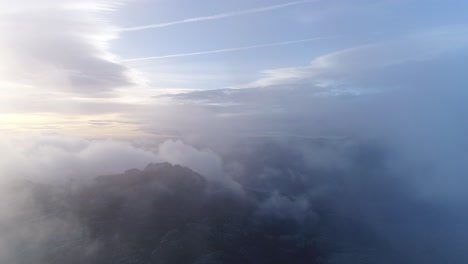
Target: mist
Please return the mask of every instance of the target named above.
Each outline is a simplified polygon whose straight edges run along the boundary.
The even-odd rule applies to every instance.
[[[194,214],[186,217],[197,223],[212,213],[218,221],[224,221],[261,237],[263,233],[273,234],[277,242],[256,241],[257,245],[268,245],[285,249],[275,257],[279,263],[343,263],[464,263],[468,256],[462,245],[468,244],[468,215],[465,211],[468,201],[464,189],[467,171],[466,108],[462,99],[467,93],[457,85],[447,82],[442,90],[437,82],[429,81],[421,83],[408,82],[404,88],[359,94],[322,95],[323,89],[310,90],[302,85],[292,88],[275,87],[268,91],[268,98],[262,97],[265,88],[225,91],[215,100],[226,102],[226,106],[211,107],[205,96],[212,92],[186,94],[170,98],[186,103],[158,113],[163,119],[153,115],[140,115],[147,124],[147,130],[157,129],[177,132],[176,139],[131,139],[121,140],[85,139],[57,134],[4,137],[1,144],[2,201],[11,201],[2,206],[2,230],[9,230],[1,239],[1,261],[7,263],[20,263],[33,260],[37,263],[57,263],[74,258],[77,263],[114,263],[132,256],[142,263],[154,261],[158,263],[236,263],[271,263],[271,254],[250,247],[244,237],[237,237],[231,246],[244,248],[244,253],[224,251],[214,246],[215,238],[206,229],[145,225],[157,238],[145,244],[127,233],[144,237],[142,231],[119,229],[118,223],[110,222],[109,233],[102,234],[81,209],[84,192],[105,204],[99,206],[85,203],[89,210],[102,210],[90,214],[110,221],[105,200],[119,199],[126,205],[113,216],[126,221],[168,221],[157,210],[177,217],[180,202]],[[182,165],[200,175],[206,183],[201,189],[179,190],[178,184],[159,187],[133,185],[113,187],[123,177],[147,175],[146,165],[161,162]],[[177,258],[172,251],[153,251],[164,246],[157,241],[175,230],[184,230],[190,238],[181,238],[178,233],[171,238],[191,252],[186,258]],[[126,248],[120,257],[112,254],[117,248],[116,236],[138,244],[141,253]],[[175,208],[169,210],[148,204],[147,199],[164,199]],[[246,221],[232,222],[223,217],[224,213],[245,217]],[[164,196],[168,190],[182,200],[167,198],[149,198],[155,195]],[[203,249],[193,249],[192,239],[204,244]],[[300,252],[299,240],[312,242]],[[98,175],[116,175],[105,180],[96,182]],[[185,112],[189,108],[193,114],[188,124]],[[427,76],[433,75],[433,68],[428,66]],[[187,194],[193,202],[185,204]],[[239,258],[228,261],[233,254]],[[72,246],[57,246],[65,242]],[[451,72],[442,75],[447,79]]]
[[[142,261],[157,261],[161,263],[186,263],[188,258],[201,263],[235,263],[239,261],[267,262],[271,256],[246,246],[244,260],[239,253],[213,253],[200,249],[202,253],[181,260],[166,252],[161,255],[150,254],[125,251],[124,256],[112,256],[116,236],[131,239],[110,221],[110,232],[96,237],[96,227],[86,220],[87,215],[77,207],[85,193],[104,202],[121,196],[125,205],[115,217],[132,222],[143,217],[157,221],[165,221],[146,200],[155,195],[164,195],[166,189],[180,197],[181,201],[167,200],[174,208],[164,213],[178,215],[175,211],[186,195],[195,195],[188,208],[215,215],[217,220],[232,223],[217,214],[246,215],[247,222],[233,222],[251,232],[268,232],[281,240],[290,237],[292,244],[275,244],[281,248],[300,248],[298,240],[316,241],[305,248],[311,255],[300,253],[277,253],[278,264],[289,260],[295,263],[405,263],[463,263],[468,257],[461,245],[466,244],[468,215],[464,211],[468,201],[463,189],[466,171],[466,141],[462,134],[464,123],[453,117],[463,114],[464,107],[458,104],[458,89],[444,91],[454,93],[444,98],[429,88],[423,93],[416,89],[410,92],[394,91],[363,96],[345,95],[333,98],[320,99],[318,105],[294,107],[290,110],[297,119],[297,108],[310,110],[311,116],[302,118],[315,122],[276,127],[276,123],[290,114],[261,113],[269,122],[253,122],[257,117],[232,116],[233,122],[223,129],[248,127],[249,134],[223,133],[224,144],[214,136],[211,140],[201,135],[218,135],[223,132],[217,125],[228,121],[223,117],[212,119],[213,127],[199,127],[177,140],[89,140],[59,135],[41,135],[24,137],[4,138],[2,142],[2,200],[9,201],[2,208],[2,229],[11,231],[1,238],[1,261],[16,263],[34,260],[38,264],[75,258],[77,263],[110,263],[134,254]],[[179,193],[178,184],[164,187],[147,187],[136,185],[117,185],[120,177],[147,174],[146,164],[168,162],[185,166],[201,176],[207,185],[201,189],[191,189]],[[187,230],[191,239],[201,239],[208,249],[213,247],[214,239],[205,229]],[[96,205],[88,204],[89,210],[97,210],[94,216],[110,220]],[[168,232],[167,227],[150,227],[151,232]],[[273,229],[261,229],[258,223],[271,223]],[[264,128],[277,128],[276,133],[264,134]],[[162,248],[155,242],[148,242],[145,247]],[[116,175],[97,182],[98,175]],[[189,215],[194,223],[205,216]],[[230,262],[225,257],[236,254],[239,258]],[[440,108],[433,109],[435,97]],[[248,238],[237,237],[236,244]],[[400,103],[397,110],[393,104],[397,99]],[[215,201],[222,207],[212,207]],[[65,242],[72,246],[57,246]],[[182,244],[192,250],[191,244]],[[257,241],[258,245],[268,242]]]
[[[383,1],[302,1],[279,3],[252,1],[220,2],[91,0],[78,4],[73,1],[39,1],[22,0],[12,3],[0,0],[0,165],[0,263],[149,264],[315,263],[319,264],[468,263],[468,192],[468,124],[467,89],[468,29],[463,1]]]

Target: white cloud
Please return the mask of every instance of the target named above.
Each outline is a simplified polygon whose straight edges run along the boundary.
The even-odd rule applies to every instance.
[[[157,141],[146,142],[142,146],[127,141],[109,140],[92,140],[55,134],[50,135],[44,134],[28,135],[4,137],[0,140],[0,152],[4,158],[0,160],[0,182],[15,179],[27,179],[39,182],[61,182],[69,179],[88,180],[98,175],[117,174],[132,168],[144,169],[149,163],[167,162],[188,167],[210,180],[220,183],[228,183],[227,177],[223,171],[223,163],[221,157],[209,149],[198,149],[181,141],[168,140],[158,145]]]
[[[0,1],[0,55],[2,59],[0,66],[0,79],[5,82],[10,82],[22,85],[31,85],[41,90],[48,90],[52,89],[83,94],[102,94],[118,87],[131,85],[132,81],[127,75],[127,68],[113,61],[113,56],[108,50],[109,41],[117,37],[117,30],[106,20],[106,14],[119,6],[123,1],[113,1],[99,0],[79,2],[68,0],[63,1],[55,0],[39,1],[22,0],[18,1]]]
[[[185,53],[157,56],[151,56],[147,57],[135,58],[121,60],[121,62],[143,61],[148,60],[154,60],[171,58],[186,57],[203,55],[224,53],[240,51],[263,48],[279,46],[291,45],[296,44],[309,42],[326,39],[335,38],[333,35],[332,37],[319,37],[296,40],[287,41],[270,43],[240,47],[214,50],[197,52]]]
[[[118,141],[106,140],[88,140],[58,135],[39,135],[37,136],[3,137],[0,141],[0,150],[3,158],[0,162],[0,170],[1,180],[8,180],[18,178],[27,178],[34,181],[61,181],[73,178],[81,179],[79,178],[89,179],[95,176],[105,174],[120,173],[130,168],[142,168],[148,164],[159,160],[155,153],[135,147],[128,143]]]
[[[190,18],[181,20],[163,23],[153,24],[124,28],[120,29],[122,31],[138,31],[158,28],[162,28],[177,25],[204,21],[217,20],[232,17],[245,15],[266,12],[274,10],[281,9],[293,6],[316,2],[316,0],[299,0],[301,1],[296,1],[280,4],[263,7],[256,8],[245,10],[229,12],[220,14]]]
[[[197,149],[192,146],[185,144],[181,140],[175,141],[169,140],[160,145],[158,154],[161,159],[174,164],[178,164],[192,168],[193,170],[214,180],[219,180],[223,178],[224,174],[222,168],[222,161],[220,157],[212,151],[208,149],[200,150]]]
[[[359,46],[323,55],[316,58],[308,65],[293,67],[273,69],[266,70],[262,72],[263,77],[246,85],[238,86],[241,87],[263,87],[281,85],[304,83],[319,87],[331,87],[353,82],[360,79],[370,77],[372,73],[386,68],[398,66],[420,61],[429,61],[440,57],[452,52],[468,47],[468,38],[465,37],[468,30],[467,26],[453,26],[455,27],[440,28],[425,32],[414,34],[408,37],[403,37],[395,40]]]

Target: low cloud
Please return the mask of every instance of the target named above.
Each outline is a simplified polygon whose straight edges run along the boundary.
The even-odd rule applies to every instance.
[[[27,179],[39,182],[50,182],[61,181],[69,179],[88,180],[92,177],[98,175],[117,173],[130,168],[141,168],[152,162],[159,160],[156,154],[150,151],[134,147],[130,143],[108,140],[87,140],[59,135],[4,137],[0,142],[0,148],[7,158],[0,160],[0,173],[2,176],[2,180],[21,179]]]
[[[374,141],[369,138],[309,138],[291,137],[243,139],[218,151],[205,147],[195,147],[181,141],[136,141],[87,140],[55,135],[42,135],[29,137],[3,138],[0,147],[5,154],[0,164],[2,179],[2,199],[15,201],[1,208],[0,227],[23,231],[19,234],[8,233],[7,240],[15,245],[28,245],[21,257],[43,263],[59,256],[74,256],[79,263],[101,263],[102,259],[117,260],[135,252],[130,248],[121,255],[113,255],[116,236],[127,236],[127,230],[134,230],[145,239],[149,229],[164,242],[148,242],[138,249],[154,252],[149,255],[136,255],[140,258],[166,258],[166,262],[175,257],[166,241],[184,243],[192,251],[191,241],[198,241],[193,258],[201,258],[213,250],[218,236],[212,236],[206,226],[205,214],[225,223],[230,228],[216,231],[233,237],[230,243],[242,243],[248,256],[261,261],[271,254],[266,251],[251,250],[249,240],[236,228],[245,228],[255,233],[255,245],[274,245],[289,251],[278,251],[278,258],[314,259],[320,256],[336,263],[347,263],[364,258],[371,263],[398,260],[402,263],[426,262],[434,264],[451,257],[455,262],[468,256],[456,246],[466,242],[463,238],[454,236],[455,228],[460,235],[468,232],[460,226],[467,216],[459,209],[465,206],[464,194],[454,191],[448,182],[441,184],[440,179],[460,182],[466,166],[459,163],[463,157],[455,158],[461,153],[442,147],[440,153],[423,156],[418,148],[413,152],[389,141]],[[178,167],[162,166],[166,170],[175,170],[170,178],[154,178],[155,184],[132,183],[131,178],[147,175],[142,170],[147,164],[165,161],[186,166],[201,174],[206,181],[230,187],[234,184],[239,192],[228,192],[222,187],[216,192],[202,193],[199,185],[183,185],[184,181],[198,176]],[[0,259],[15,263],[17,249],[0,238]],[[188,226],[182,225],[191,236],[186,238],[163,224],[190,218]],[[302,249],[305,240],[313,255],[295,255],[296,250]],[[65,179],[84,179],[86,184],[62,184]],[[97,182],[93,181],[95,175],[118,174]],[[106,225],[112,232],[106,234],[98,219],[107,221]],[[155,204],[149,201],[160,201],[157,206],[164,214],[154,211]],[[428,248],[436,249],[421,255],[415,254]],[[117,210],[114,218],[105,210]],[[123,207],[109,207],[114,202]],[[436,140],[430,148],[439,146]],[[180,188],[172,181],[181,183]],[[184,188],[196,193],[187,193]]]
[[[188,167],[204,176],[209,180],[221,183],[228,181],[223,169],[223,162],[220,156],[208,148],[198,149],[179,140],[156,141],[151,139],[151,144],[120,140],[90,140],[56,134],[52,135],[7,136],[0,140],[0,148],[7,158],[0,161],[0,174],[3,175],[2,180],[7,182],[15,179],[22,180],[26,179],[31,181],[48,183],[53,182],[60,182],[71,179],[88,181],[95,176],[119,173],[134,168],[142,169],[151,163],[167,162]]]
[[[178,164],[189,167],[197,172],[210,178],[215,179],[223,175],[222,168],[222,161],[220,157],[212,151],[208,149],[204,150],[199,150],[189,145],[184,144],[181,140],[175,141],[170,140],[165,142],[160,145],[158,150],[158,154],[161,159],[174,164]]]

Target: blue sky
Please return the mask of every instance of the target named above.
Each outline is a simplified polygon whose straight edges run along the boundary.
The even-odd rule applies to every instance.
[[[128,64],[144,70],[167,73],[172,77],[185,75],[193,78],[186,88],[203,89],[224,88],[219,86],[229,86],[255,79],[262,70],[305,65],[315,57],[335,51],[376,42],[389,41],[404,36],[439,27],[452,26],[465,23],[465,13],[467,4],[462,1],[359,1],[311,1],[262,12],[155,28],[124,32],[113,44],[112,50],[124,58],[136,58],[191,53],[306,39],[315,37],[324,39],[302,43],[214,54],[163,59]],[[119,11],[115,16],[115,22],[124,27],[130,27],[162,23],[244,10],[248,10],[288,3],[284,1],[236,1],[232,3],[221,1],[135,1]],[[155,85],[182,88],[178,82],[172,83],[168,80],[155,80]],[[220,76],[222,80],[216,81]]]
[[[333,97],[347,95],[360,96],[398,91],[413,94],[425,88],[433,96],[444,90],[459,91],[466,81],[465,75],[468,35],[467,1],[452,0],[443,1],[429,0],[352,0],[282,1],[248,0],[235,1],[141,0],[89,0],[77,2],[72,0],[21,0],[13,2],[2,0],[0,4],[0,94],[0,130],[9,132],[52,131],[90,136],[119,136],[173,134],[221,121],[226,128],[225,122],[243,128],[266,121],[260,133],[286,128],[282,120],[294,119],[304,123],[299,117],[311,112],[318,113],[341,107]],[[312,105],[321,105],[325,109],[308,109]],[[197,113],[189,121],[186,112]]]

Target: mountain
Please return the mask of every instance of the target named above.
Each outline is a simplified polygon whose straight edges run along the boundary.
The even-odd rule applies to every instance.
[[[42,222],[47,223],[48,232],[35,241],[22,241],[22,253],[17,255],[14,263],[131,264],[203,264],[218,263],[223,264],[246,263],[328,263],[341,254],[362,254],[353,248],[363,244],[371,248],[384,245],[372,232],[353,220],[342,218],[325,203],[318,204],[314,211],[302,206],[303,201],[293,195],[245,189],[245,193],[239,194],[222,186],[208,181],[201,175],[188,168],[167,163],[149,164],[144,170],[132,169],[121,174],[100,176],[90,183],[75,189],[65,190],[50,186],[28,187],[36,197],[34,208],[42,208],[36,223]],[[335,240],[339,236],[353,237],[355,245],[345,248]],[[361,263],[373,263],[361,258]]]

